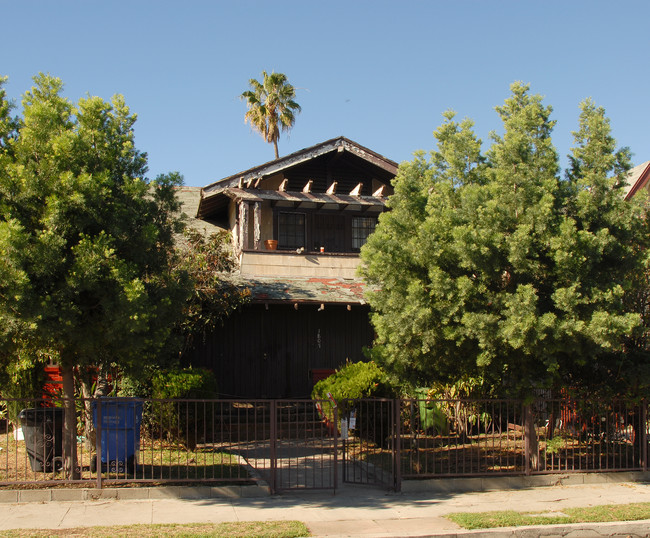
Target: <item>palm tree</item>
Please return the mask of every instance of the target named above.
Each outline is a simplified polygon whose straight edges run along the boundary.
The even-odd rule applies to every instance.
[[[251,89],[242,93],[240,98],[246,100],[248,109],[245,115],[245,122],[250,122],[251,126],[260,133],[266,142],[274,144],[275,158],[279,158],[278,143],[281,131],[289,131],[295,122],[295,115],[301,111],[301,107],[294,101],[295,95],[295,88],[288,82],[285,74],[272,72],[269,76],[266,71],[262,71],[262,83],[255,79],[249,79],[249,85]]]

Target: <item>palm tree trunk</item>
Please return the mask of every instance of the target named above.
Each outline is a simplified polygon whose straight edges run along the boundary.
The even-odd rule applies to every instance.
[[[275,153],[275,158],[277,159],[279,158],[278,145],[277,140],[273,140],[274,149]]]

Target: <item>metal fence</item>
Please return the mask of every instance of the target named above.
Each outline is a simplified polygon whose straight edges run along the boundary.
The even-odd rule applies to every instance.
[[[9,420],[0,421],[0,486],[75,483],[91,487],[123,483],[197,483],[234,484],[267,483],[273,492],[300,489],[336,489],[339,483],[370,484],[399,490],[402,480],[433,477],[498,476],[579,472],[648,471],[648,402],[539,399],[530,404],[511,400],[468,400],[380,399],[333,401],[289,400],[149,400],[100,398],[75,400],[75,429],[64,443],[62,400],[5,400],[4,412]],[[77,457],[74,474],[64,472],[65,444],[75,446]]]
[[[402,400],[400,443],[401,447],[401,473],[404,478],[424,477],[541,474],[574,472],[647,471],[648,438],[647,403],[627,401],[610,402],[576,401],[569,399],[545,399],[526,405],[522,402],[505,400]]]

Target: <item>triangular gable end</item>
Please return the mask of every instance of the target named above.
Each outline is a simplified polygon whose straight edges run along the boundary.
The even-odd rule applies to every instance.
[[[625,200],[629,200],[645,187],[650,179],[650,160],[631,169],[627,177],[627,182]]]
[[[201,218],[224,209],[228,192],[234,189],[269,189],[283,191],[289,190],[295,192],[310,192],[312,183],[315,191],[323,192],[332,184],[329,180],[325,186],[323,177],[312,182],[309,173],[299,184],[294,180],[292,188],[287,189],[287,182],[278,183],[280,179],[315,166],[322,171],[317,164],[323,160],[354,161],[354,165],[367,172],[372,169],[377,183],[372,185],[368,181],[364,186],[367,196],[377,191],[377,186],[385,185],[387,188],[381,189],[382,195],[390,189],[390,182],[397,172],[398,167],[397,163],[344,137],[338,137],[222,179],[203,188],[201,202],[196,215]],[[339,192],[345,192],[344,185],[339,182]],[[347,189],[352,193],[357,183]],[[332,179],[339,180],[339,176]]]

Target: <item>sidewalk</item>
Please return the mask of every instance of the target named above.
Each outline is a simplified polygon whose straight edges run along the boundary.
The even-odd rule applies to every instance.
[[[397,494],[364,487],[345,486],[334,495],[330,493],[303,492],[269,497],[193,499],[170,498],[121,500],[115,499],[11,503],[0,503],[0,530],[37,528],[58,529],[93,526],[180,523],[214,523],[235,521],[298,520],[306,523],[313,535],[321,537],[354,536],[366,538],[404,536],[568,536],[650,536],[650,521],[609,524],[586,524],[521,528],[516,532],[511,529],[496,529],[492,531],[464,531],[443,516],[451,512],[472,512],[510,509],[527,512],[550,510],[557,511],[569,507],[650,502],[650,484],[630,483],[599,483],[565,486],[536,487],[527,489],[465,493],[424,492]]]

